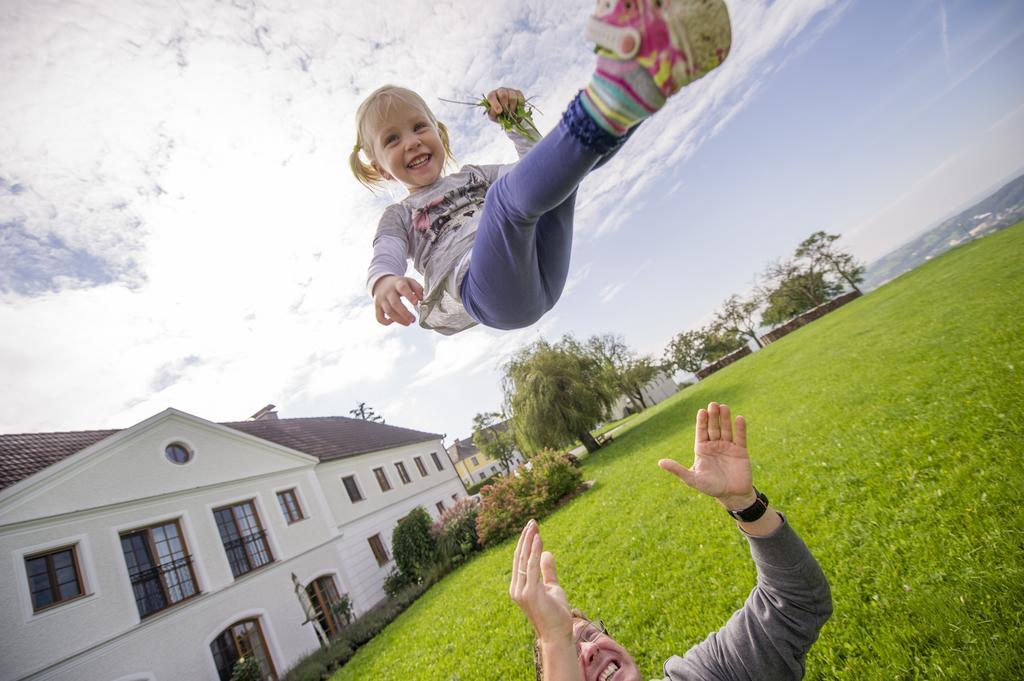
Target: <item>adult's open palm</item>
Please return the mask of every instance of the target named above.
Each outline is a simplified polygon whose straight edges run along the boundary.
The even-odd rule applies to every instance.
[[[739,499],[752,497],[752,473],[746,445],[746,424],[742,416],[737,416],[734,431],[729,406],[711,402],[707,409],[700,409],[697,415],[694,450],[695,458],[692,468],[686,468],[674,460],[664,459],[658,463],[662,468],[677,475],[689,486],[707,495],[723,500],[729,498]]]

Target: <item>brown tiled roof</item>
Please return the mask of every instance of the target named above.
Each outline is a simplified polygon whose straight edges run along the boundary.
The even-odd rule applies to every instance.
[[[0,435],[0,489],[5,488],[48,467],[81,450],[120,431],[116,430],[95,430],[89,431]]]
[[[326,461],[428,440],[440,439],[442,435],[429,433],[346,417],[313,417],[315,418],[274,419],[225,423],[221,425],[300,451]],[[10,486],[120,431],[120,429],[89,431],[0,435],[0,490]]]
[[[221,424],[249,434],[314,456],[324,461],[430,440],[442,439],[443,435],[413,430],[354,418],[334,416],[235,422]]]

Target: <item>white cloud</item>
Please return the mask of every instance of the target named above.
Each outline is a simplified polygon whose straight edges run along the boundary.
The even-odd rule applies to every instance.
[[[0,226],[10,238],[0,239],[5,271],[0,320],[0,364],[6,389],[0,399],[0,431],[127,425],[171,405],[213,420],[242,418],[266,401],[308,403],[369,384],[392,385],[399,404],[417,405],[432,386],[467,372],[494,372],[503,357],[557,322],[552,316],[535,329],[509,334],[478,330],[452,338],[430,337],[431,353],[413,361],[412,380],[395,368],[413,347],[397,329],[376,326],[363,285],[373,229],[386,198],[373,197],[348,176],[346,158],[354,138],[353,110],[366,92],[389,80],[414,86],[433,104],[440,97],[474,97],[499,84],[517,85],[535,98],[542,130],[554,126],[569,99],[588,79],[594,57],[580,36],[592,2],[488,4],[486,11],[470,0],[427,6],[410,0],[375,3],[216,3],[203,0],[85,3],[15,1],[6,5],[0,31]],[[668,166],[688,157],[738,111],[777,64],[775,54],[833,1],[733,3],[734,53],[718,73],[696,84],[635,136],[611,170],[593,176],[581,193],[577,223],[584,238],[617,230],[648,198],[648,185]],[[437,103],[437,114],[452,126],[455,150],[462,161],[513,161],[513,148],[476,110]],[[567,292],[590,273],[584,266],[575,270]]]

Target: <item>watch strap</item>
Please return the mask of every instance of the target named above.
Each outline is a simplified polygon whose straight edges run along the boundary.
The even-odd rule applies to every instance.
[[[727,510],[730,516],[741,522],[753,522],[761,518],[767,510],[769,503],[767,496],[753,487],[756,498],[754,502],[749,506],[741,510]]]

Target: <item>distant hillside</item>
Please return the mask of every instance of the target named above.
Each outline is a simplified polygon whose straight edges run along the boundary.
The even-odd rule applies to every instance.
[[[931,229],[876,261],[868,265],[864,283],[865,289],[873,289],[955,246],[1002,229],[1024,220],[1024,175],[1020,175],[987,198]]]

